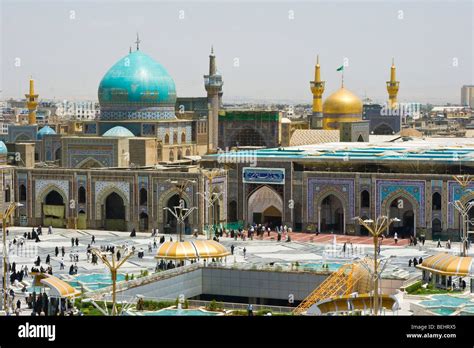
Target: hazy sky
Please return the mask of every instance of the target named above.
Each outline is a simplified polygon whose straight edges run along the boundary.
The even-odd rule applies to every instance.
[[[224,101],[242,98],[312,102],[308,83],[313,78],[316,55],[320,55],[322,77],[326,82],[325,98],[340,85],[340,73],[335,71],[347,56],[349,64],[345,72],[345,86],[361,97],[368,96],[380,101],[386,99],[385,81],[389,78],[391,59],[395,57],[400,83],[400,101],[415,101],[437,103],[460,102],[460,89],[463,84],[474,84],[474,1],[460,1],[268,1],[262,2],[240,1],[225,2],[209,1],[174,2],[152,1],[41,1],[1,0],[1,66],[0,87],[3,98],[20,98],[27,92],[29,75],[34,76],[40,98],[96,99],[98,83],[109,68],[125,55],[135,40],[136,31],[140,33],[141,49],[164,65],[175,80],[178,96],[204,96],[203,76],[207,71],[210,46],[214,45],[218,67],[224,78]],[[240,65],[234,66],[237,58]]]

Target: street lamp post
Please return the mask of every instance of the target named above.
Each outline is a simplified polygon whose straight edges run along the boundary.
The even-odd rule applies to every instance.
[[[107,258],[107,253],[103,252],[97,248],[92,248],[91,252],[97,256],[107,267],[110,270],[112,282],[112,310],[111,314],[112,316],[116,315],[116,290],[117,272],[122,265],[133,255],[133,251],[127,248],[119,248],[112,253],[110,262]],[[117,260],[116,253],[121,250],[124,253],[120,261]]]
[[[354,220],[366,228],[373,238],[374,252],[374,270],[373,274],[374,280],[374,304],[373,313],[375,316],[378,315],[379,309],[379,274],[378,270],[379,266],[379,263],[377,259],[379,243],[379,238],[385,230],[389,227],[391,223],[397,221],[401,221],[397,218],[393,218],[391,219],[387,216],[378,216],[375,221],[371,219],[367,219],[365,220],[359,217],[355,217]]]
[[[474,201],[467,202],[463,204],[460,200],[453,202],[455,203],[450,202],[459,213],[461,217],[462,223],[462,227],[460,227],[462,247],[461,245],[461,256],[467,256],[467,246],[466,246],[468,239],[468,228],[469,220],[468,215],[470,210],[474,205]],[[461,186],[463,191],[467,190],[469,185],[474,181],[474,177],[467,175],[463,175],[459,176],[453,176],[457,183]]]
[[[200,169],[201,174],[206,177],[208,184],[208,188],[204,187],[204,193],[200,192],[196,193],[202,196],[206,204],[207,220],[207,228],[208,232],[207,238],[210,239],[212,238],[212,232],[214,231],[215,213],[215,203],[219,200],[223,193],[221,192],[213,192],[213,182],[215,178],[223,174],[223,170],[219,168],[215,168],[211,170],[206,170]],[[212,219],[210,216],[212,211]]]
[[[3,245],[3,274],[4,272],[3,279],[3,308],[6,312],[8,307],[7,280],[8,275],[7,272],[8,267],[7,262],[7,249],[6,230],[6,226],[7,222],[14,211],[16,207],[22,206],[22,204],[15,202],[10,203],[5,212],[1,215],[2,221],[2,225],[3,239],[2,237]]]
[[[164,207],[163,210],[168,210],[177,220],[179,226],[178,229],[179,241],[182,241],[182,233],[181,228],[182,228],[181,224],[185,225],[184,224],[184,220],[181,222],[179,221],[178,216],[182,216],[183,214],[177,212],[177,208],[181,211],[185,210],[189,212],[184,219],[189,216],[191,212],[195,209],[194,207],[189,209],[184,208],[185,203],[183,199],[183,196],[187,186],[190,184],[194,184],[197,182],[194,180],[186,179],[178,181],[179,180],[174,180],[168,179],[167,181],[175,186],[178,191],[179,199],[179,205],[174,207],[172,211],[169,207]]]
[[[180,199],[179,204],[178,206],[174,206],[172,211],[169,207],[164,207],[163,209],[169,211],[176,219],[178,223],[179,228],[179,232],[178,234],[179,238],[179,242],[183,241],[182,235],[183,229],[185,223],[185,219],[191,214],[196,207],[185,208],[185,203],[183,199]]]
[[[459,200],[454,202],[450,202],[459,213],[461,217],[462,222],[461,233],[461,255],[465,257],[467,254],[467,250],[466,246],[468,239],[468,226],[470,222],[469,219],[469,212],[474,205],[474,201],[468,202],[464,204]]]
[[[203,193],[201,192],[197,192],[198,195],[202,196],[206,204],[206,210],[208,213],[208,219],[207,217],[208,223],[207,221],[208,229],[207,227],[208,232],[207,239],[211,239],[214,230],[215,210],[214,212],[215,206],[215,202],[219,200],[222,194],[222,192],[217,193],[215,192],[211,194],[208,190]],[[209,212],[212,212],[212,217],[209,216]]]

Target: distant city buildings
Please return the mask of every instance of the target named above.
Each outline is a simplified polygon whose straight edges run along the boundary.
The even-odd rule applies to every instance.
[[[474,107],[474,85],[463,85],[461,89],[461,105],[464,106],[469,106],[472,110]]]

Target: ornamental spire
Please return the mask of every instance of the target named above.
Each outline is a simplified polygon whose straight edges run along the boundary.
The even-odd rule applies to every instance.
[[[141,41],[140,42],[138,31],[136,35],[137,37],[137,38],[135,42],[136,44],[136,49],[138,52],[139,48],[139,45]]]

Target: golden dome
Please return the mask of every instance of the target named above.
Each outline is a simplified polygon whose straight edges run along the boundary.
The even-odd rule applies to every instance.
[[[155,258],[160,259],[183,260],[188,259],[197,259],[201,258],[205,259],[210,258],[220,258],[230,254],[222,244],[212,240],[191,240],[193,241],[173,242],[168,241],[159,246]]]
[[[340,89],[333,93],[324,101],[323,106],[323,114],[362,114],[362,101],[354,94],[348,90],[342,87]]]

